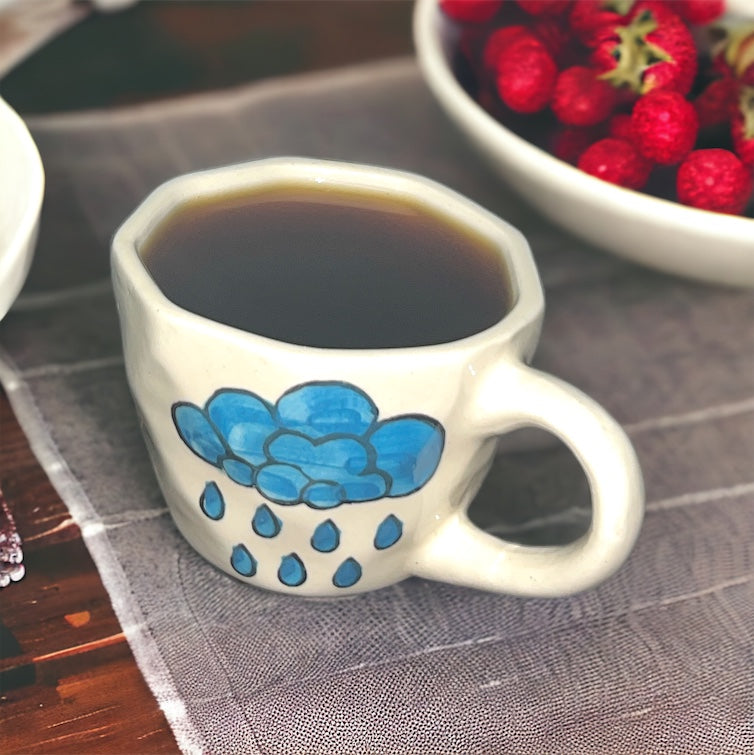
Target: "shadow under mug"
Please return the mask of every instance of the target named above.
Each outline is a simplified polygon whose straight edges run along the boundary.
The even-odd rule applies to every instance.
[[[274,158],[184,175],[159,186],[124,223],[112,241],[112,269],[128,378],[158,481],[176,525],[188,542],[213,565],[253,586],[306,596],[341,596],[378,588],[415,576],[524,596],[559,596],[589,588],[611,575],[625,561],[637,537],[643,516],[643,482],[634,450],[621,428],[599,405],[571,385],[527,366],[538,341],[544,306],[542,288],[527,242],[515,228],[466,198],[422,176],[378,167],[298,158]],[[168,300],[148,272],[140,255],[160,224],[191,202],[247,192],[283,191],[288,187],[316,192],[334,188],[417,205],[486,239],[501,257],[512,299],[508,313],[490,327],[451,342],[415,347],[352,349],[301,346],[250,333],[194,314]],[[529,425],[555,434],[573,451],[589,479],[593,514],[588,532],[568,545],[533,547],[503,541],[474,526],[465,513],[492,463],[499,435]]]

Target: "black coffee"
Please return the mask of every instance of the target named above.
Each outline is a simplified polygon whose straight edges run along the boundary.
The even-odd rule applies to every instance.
[[[416,204],[363,194],[286,188],[258,194],[236,195],[188,204],[164,221],[140,251],[146,266],[165,296],[184,309],[240,329],[290,343],[329,348],[391,348],[444,343],[477,333],[502,319],[509,306],[508,280],[501,258],[490,243],[468,229],[452,224]]]

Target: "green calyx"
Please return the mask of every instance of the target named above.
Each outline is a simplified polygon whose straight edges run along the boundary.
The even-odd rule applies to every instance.
[[[746,139],[754,138],[754,87],[748,86],[741,86],[739,102],[740,111],[743,115],[743,134]]]
[[[634,4],[635,0],[602,0],[601,7],[619,14],[619,15],[624,16],[628,14]]]
[[[672,61],[672,57],[666,51],[647,40],[647,36],[658,28],[658,22],[650,10],[645,10],[637,15],[627,26],[616,27],[619,40],[611,53],[616,62],[615,67],[600,76],[617,88],[626,87],[639,94],[644,94],[648,89],[645,80],[645,74],[648,69],[658,63]]]
[[[724,35],[721,45],[724,52],[724,58],[736,76],[742,77],[749,67],[754,65],[754,23],[737,23],[726,27],[720,27]]]

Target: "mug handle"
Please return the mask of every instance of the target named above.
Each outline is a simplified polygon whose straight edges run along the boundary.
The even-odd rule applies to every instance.
[[[589,481],[592,501],[592,520],[588,531],[573,543],[555,546],[526,546],[502,540],[485,532],[471,523],[464,508],[454,513],[414,552],[413,573],[417,576],[491,591],[531,597],[552,597],[570,594],[593,587],[616,571],[626,559],[638,535],[643,517],[644,491],[642,475],[634,449],[621,427],[599,404],[574,387],[552,376],[521,364],[497,364],[483,380],[471,409],[471,423],[484,435],[492,437],[527,425],[542,428],[555,434],[569,447],[581,464]]]

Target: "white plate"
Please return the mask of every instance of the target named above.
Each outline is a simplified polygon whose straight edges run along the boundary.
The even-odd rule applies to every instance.
[[[5,101],[0,98],[0,319],[5,315],[21,289],[26,278],[32,259],[38,231],[39,218],[44,190],[44,175],[39,153],[24,123]]]
[[[484,155],[505,181],[554,222],[600,248],[647,266],[671,273],[724,285],[754,287],[754,219],[699,210],[601,181],[556,158],[508,130],[482,109],[459,85],[448,63],[454,41],[452,25],[443,17],[435,0],[417,0],[414,16],[414,38],[419,66],[431,90],[447,114]]]

